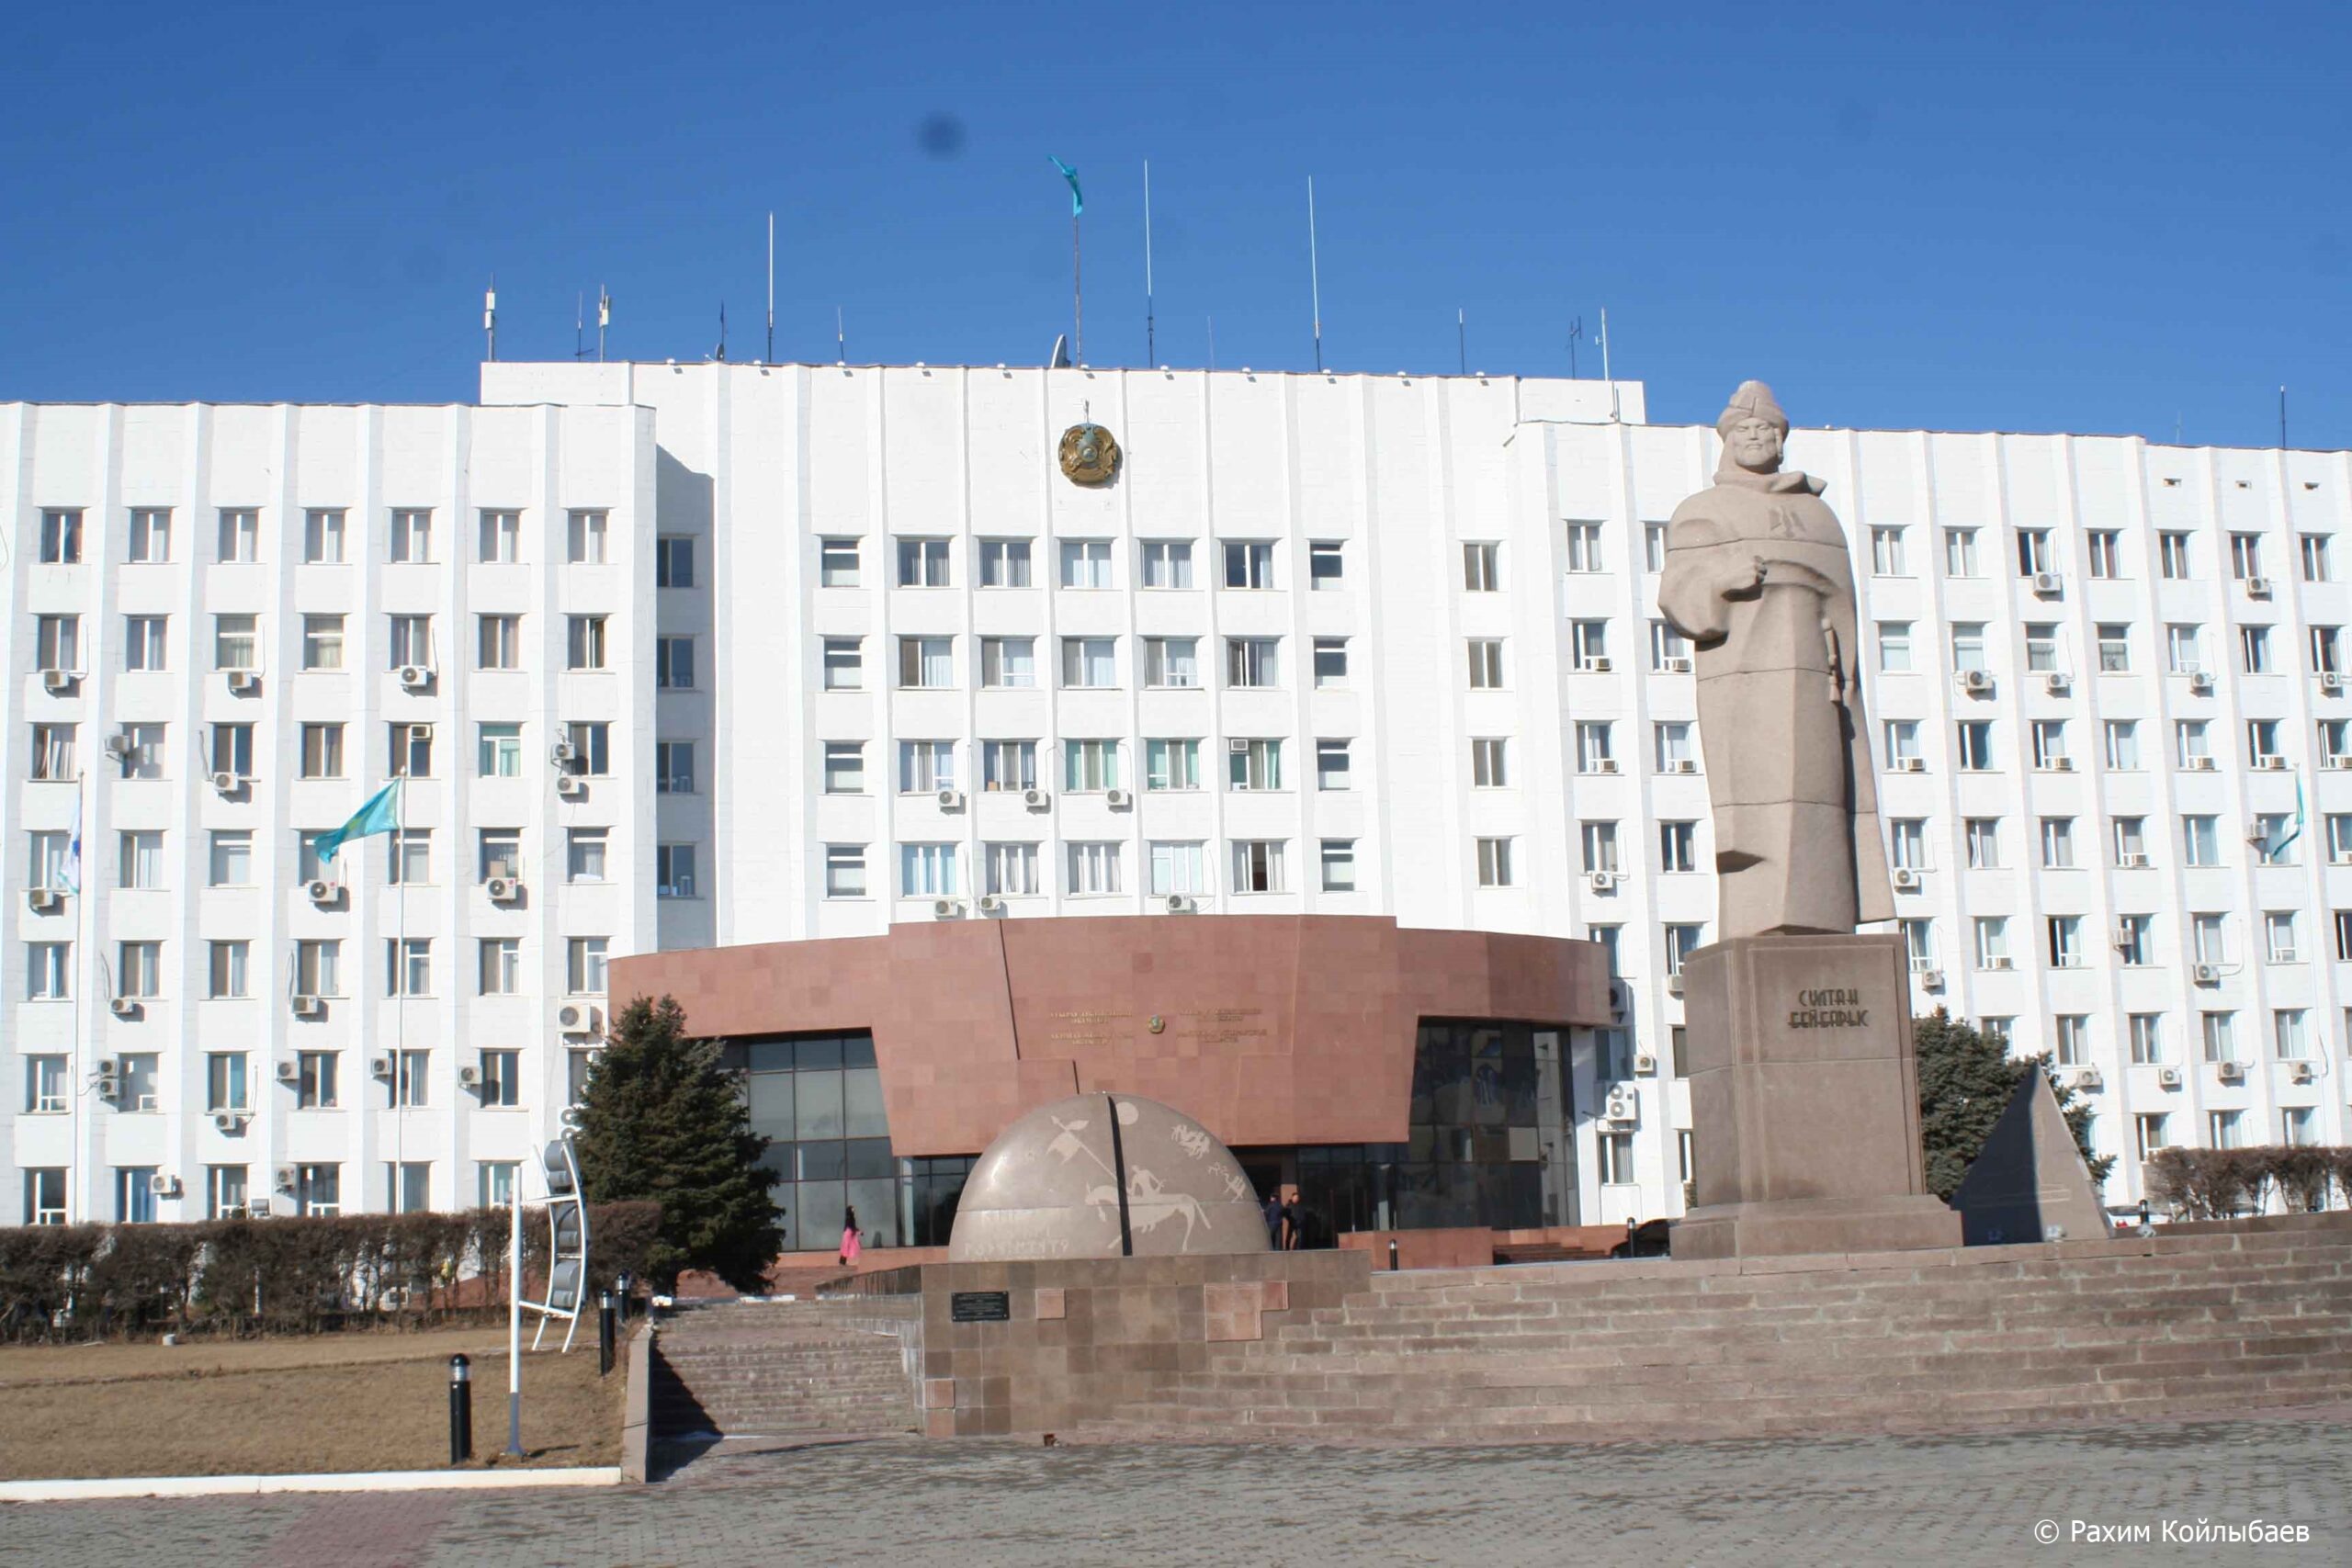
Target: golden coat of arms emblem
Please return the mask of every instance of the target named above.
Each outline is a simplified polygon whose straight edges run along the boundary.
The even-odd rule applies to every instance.
[[[1072,426],[1064,433],[1058,446],[1059,467],[1067,478],[1080,485],[1095,486],[1105,484],[1114,477],[1121,462],[1121,450],[1108,429],[1090,422]]]

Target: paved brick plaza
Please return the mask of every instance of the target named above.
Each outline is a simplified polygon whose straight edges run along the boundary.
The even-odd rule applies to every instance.
[[[260,1564],[352,1568],[693,1563],[700,1568],[791,1561],[933,1565],[1275,1564],[1464,1562],[1487,1568],[1556,1563],[1984,1562],[2248,1560],[2342,1562],[2352,1557],[2352,1502],[2342,1486],[2352,1405],[2234,1423],[2151,1423],[2084,1431],[1647,1446],[1386,1449],[1125,1445],[1043,1449],[1020,1442],[894,1439],[763,1450],[752,1442],[702,1458],[660,1486],[628,1491],[51,1505],[0,1508],[0,1562],[67,1568]],[[2307,1524],[2312,1538],[2301,1547],[2038,1547],[2036,1523],[2127,1525],[2199,1519]]]

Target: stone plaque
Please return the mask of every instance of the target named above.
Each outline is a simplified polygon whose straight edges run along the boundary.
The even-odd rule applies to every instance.
[[[1008,1291],[989,1292],[957,1292],[951,1294],[951,1320],[956,1323],[1010,1322],[1010,1303]]]

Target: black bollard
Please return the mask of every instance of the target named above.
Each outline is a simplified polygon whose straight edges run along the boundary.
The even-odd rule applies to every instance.
[[[1387,1245],[1389,1271],[1397,1271],[1399,1268],[1399,1247],[1397,1240],[1392,1236]]]
[[[462,1354],[456,1354],[450,1359],[449,1417],[450,1449],[450,1464],[454,1466],[469,1461],[472,1456],[471,1388],[469,1359]]]
[[[599,1376],[608,1375],[614,1367],[616,1345],[616,1311],[613,1292],[609,1290],[600,1292],[599,1326]]]

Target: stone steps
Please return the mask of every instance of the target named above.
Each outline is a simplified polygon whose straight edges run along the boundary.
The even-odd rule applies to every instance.
[[[657,1437],[693,1431],[764,1435],[866,1434],[907,1431],[916,1425],[911,1386],[898,1339],[849,1327],[833,1303],[733,1303],[695,1306],[663,1324],[658,1336],[651,1416]]]

